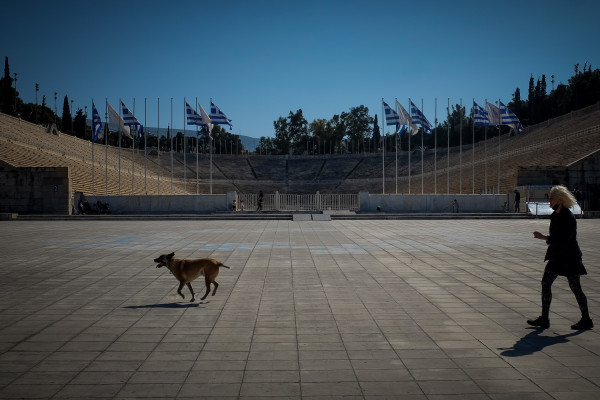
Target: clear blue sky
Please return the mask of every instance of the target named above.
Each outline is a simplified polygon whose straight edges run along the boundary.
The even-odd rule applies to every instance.
[[[305,0],[300,2],[248,0],[192,1],[20,1],[3,2],[2,11],[0,57],[8,56],[12,74],[18,73],[17,88],[24,102],[35,102],[35,83],[40,84],[39,103],[45,93],[49,107],[54,108],[54,91],[58,92],[59,116],[66,93],[76,109],[91,105],[92,98],[103,115],[105,97],[116,109],[121,98],[131,110],[135,98],[137,119],[144,121],[143,106],[147,97],[147,126],[157,126],[157,98],[160,98],[160,127],[170,122],[170,99],[174,98],[174,128],[183,130],[183,98],[193,103],[196,98],[208,113],[210,97],[233,122],[233,133],[255,137],[274,136],[273,121],[301,108],[307,120],[330,117],[363,104],[381,120],[381,98],[392,105],[396,97],[406,107],[409,97],[420,107],[422,99],[425,116],[433,123],[436,97],[438,120],[444,121],[448,97],[452,105],[462,100],[470,111],[471,101],[500,100],[507,103],[518,86],[526,99],[530,74],[537,80],[544,73],[551,90],[550,75],[555,75],[556,83],[567,83],[575,63],[591,63],[593,68],[600,68],[600,4],[597,0],[561,1],[550,0],[516,1],[354,1]]]

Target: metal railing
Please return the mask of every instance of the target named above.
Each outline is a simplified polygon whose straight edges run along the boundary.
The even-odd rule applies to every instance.
[[[353,194],[281,194],[277,192],[274,194],[264,194],[261,210],[266,211],[323,211],[327,210],[338,211],[354,211],[359,209],[359,194]],[[237,197],[238,210],[250,211],[254,211],[258,209],[258,194],[238,194]]]

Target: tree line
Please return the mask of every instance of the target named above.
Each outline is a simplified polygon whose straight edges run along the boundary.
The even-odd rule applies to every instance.
[[[420,151],[426,148],[454,146],[476,142],[510,131],[510,127],[502,126],[498,129],[473,126],[470,101],[468,106],[460,104],[451,105],[447,111],[447,118],[442,122],[434,121],[432,134],[426,134],[421,128],[416,135],[402,134],[381,134],[377,113],[372,118],[367,107],[360,105],[334,115],[329,119],[317,119],[307,122],[302,110],[292,111],[285,117],[281,116],[273,122],[274,137],[261,137],[258,146],[253,151],[260,154],[311,154],[370,153],[383,151],[410,150]],[[554,75],[550,75],[551,89],[549,93],[546,74],[536,79],[530,75],[527,100],[521,99],[521,88],[517,87],[508,106],[517,116],[523,125],[532,125],[596,103],[600,100],[600,71],[586,62],[580,70],[580,64],[574,64],[574,73],[567,83],[558,83],[555,88]],[[29,122],[46,125],[54,123],[61,132],[92,141],[91,127],[87,125],[87,109],[78,108],[73,117],[68,96],[64,97],[61,118],[57,114],[57,93],[54,92],[54,111],[48,106],[46,95],[42,96],[40,105],[37,96],[39,87],[36,83],[36,103],[23,103],[17,90],[17,72],[11,78],[8,57],[6,57],[3,77],[0,81],[0,112],[19,117]],[[145,138],[128,138],[106,129],[106,140],[110,145],[128,147],[134,146],[138,148],[151,147],[161,151],[207,152],[210,141],[208,131],[203,128],[196,137],[188,137],[184,140],[182,132],[170,133],[166,136],[159,135],[146,132]],[[246,152],[239,137],[216,125],[212,129],[213,152],[217,154],[241,154]]]

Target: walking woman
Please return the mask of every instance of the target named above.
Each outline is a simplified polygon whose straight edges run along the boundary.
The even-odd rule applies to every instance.
[[[549,314],[552,297],[551,287],[554,281],[559,275],[567,278],[569,285],[577,300],[581,313],[581,320],[570,327],[577,330],[593,329],[593,322],[589,315],[586,297],[582,290],[579,276],[588,274],[582,262],[582,254],[577,241],[577,222],[569,208],[575,204],[576,200],[572,193],[565,187],[561,185],[552,188],[549,197],[550,205],[554,211],[551,215],[550,220],[549,235],[544,235],[536,230],[533,234],[535,238],[545,240],[548,246],[545,258],[548,262],[545,268],[541,283],[542,289],[542,315],[536,319],[526,321],[530,325],[547,329],[550,325]]]

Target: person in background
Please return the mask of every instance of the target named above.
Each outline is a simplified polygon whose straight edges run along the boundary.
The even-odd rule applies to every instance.
[[[588,274],[582,262],[582,254],[577,241],[577,222],[569,208],[575,204],[576,200],[573,194],[565,187],[561,185],[552,188],[549,195],[550,206],[555,210],[550,217],[549,236],[536,231],[533,234],[535,238],[545,240],[548,246],[544,260],[548,261],[541,281],[542,291],[542,315],[535,320],[527,320],[528,325],[544,328],[550,327],[549,316],[550,306],[552,298],[551,286],[558,276],[566,276],[570,289],[574,294],[581,312],[581,320],[570,327],[576,330],[584,330],[593,328],[593,322],[589,314],[587,300],[580,283],[580,276]]]
[[[519,191],[515,189],[514,193],[515,193],[514,207],[514,211],[515,213],[519,213],[520,211],[520,193]]]
[[[257,211],[262,211],[263,196],[263,192],[261,191],[259,191],[258,198],[258,204]]]

